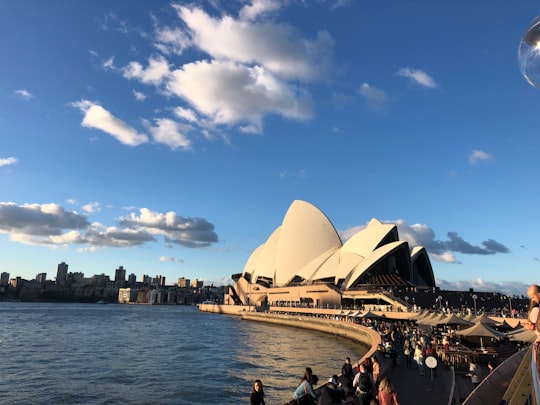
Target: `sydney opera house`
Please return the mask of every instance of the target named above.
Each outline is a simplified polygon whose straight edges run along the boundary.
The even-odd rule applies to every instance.
[[[372,292],[383,287],[398,287],[435,288],[435,279],[427,251],[422,246],[409,246],[408,242],[399,239],[397,226],[372,219],[366,227],[344,242],[326,215],[313,205],[297,199],[290,206],[282,222],[262,245],[254,250],[247,262],[242,273],[233,275],[234,284],[225,297],[225,304],[248,305],[288,305],[327,307],[339,305],[356,305],[372,296]]]

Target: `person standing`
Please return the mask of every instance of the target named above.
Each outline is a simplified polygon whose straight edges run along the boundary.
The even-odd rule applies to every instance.
[[[250,405],[265,405],[264,396],[263,386],[261,380],[258,379],[253,382],[251,395],[250,396]]]
[[[417,344],[414,352],[414,356],[413,358],[417,364],[418,366],[418,371],[420,375],[424,375],[424,356],[421,344]]]
[[[354,378],[353,368],[351,362],[350,357],[345,358],[345,362],[342,367],[342,375],[347,377],[348,378],[352,381]]]
[[[530,299],[530,304],[527,321],[524,326],[526,329],[534,331],[536,335],[536,339],[533,348],[535,354],[537,370],[540,374],[540,352],[539,348],[540,342],[540,316],[539,318],[540,310],[540,286],[533,284],[528,288],[527,293]]]
[[[369,405],[374,396],[373,394],[374,388],[374,384],[371,376],[366,369],[365,365],[361,362],[359,365],[359,372],[355,376],[353,383],[353,386],[356,390],[356,394],[360,401],[361,405]]]
[[[406,338],[404,344],[404,355],[406,363],[406,367],[409,368],[413,367],[412,366],[412,358],[413,354],[411,348],[411,343],[409,339],[410,338]]]
[[[375,355],[371,357],[372,361],[372,373],[375,386],[377,387],[379,382],[380,370],[380,364],[377,357]]]
[[[379,405],[399,405],[399,401],[396,393],[389,379],[387,378],[383,378],[379,386],[379,390],[377,396],[377,400]]]
[[[467,374],[471,379],[472,384],[473,383],[475,389],[479,384],[480,384],[483,379],[483,373],[481,367],[477,364],[475,359],[471,357],[469,365],[469,373]]]

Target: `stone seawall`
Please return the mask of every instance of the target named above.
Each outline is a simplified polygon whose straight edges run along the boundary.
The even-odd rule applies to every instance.
[[[315,330],[343,337],[357,342],[366,347],[367,352],[362,359],[370,357],[376,352],[378,347],[381,342],[381,338],[379,334],[373,330],[354,323],[337,320],[307,316],[254,312],[254,308],[212,304],[200,304],[199,311],[234,315],[239,316],[244,320],[263,322],[299,328]]]

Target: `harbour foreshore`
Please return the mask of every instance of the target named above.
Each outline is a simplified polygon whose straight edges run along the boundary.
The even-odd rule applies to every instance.
[[[256,321],[301,328],[315,330],[346,338],[357,342],[364,346],[366,350],[365,355],[360,360],[370,357],[377,351],[381,342],[381,338],[380,334],[373,330],[351,322],[345,322],[328,318],[322,318],[314,316],[309,317],[283,313],[267,312],[256,312],[255,307],[212,304],[199,304],[199,310],[203,312],[208,312],[226,314],[239,316],[244,320]],[[335,314],[336,310],[315,310],[312,308],[305,308],[305,313],[313,315],[321,311],[320,315],[331,315]],[[295,308],[301,310],[304,308]]]

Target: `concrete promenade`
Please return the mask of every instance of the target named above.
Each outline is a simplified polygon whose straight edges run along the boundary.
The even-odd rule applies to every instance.
[[[401,405],[414,405],[423,403],[427,404],[442,405],[448,404],[452,381],[451,373],[449,369],[439,366],[437,369],[437,376],[432,379],[430,369],[424,367],[425,376],[419,375],[416,364],[413,363],[412,368],[407,368],[403,363],[394,367],[390,366],[385,374],[391,381],[397,393]],[[385,364],[391,361],[385,358]],[[463,378],[459,375],[458,378]]]

